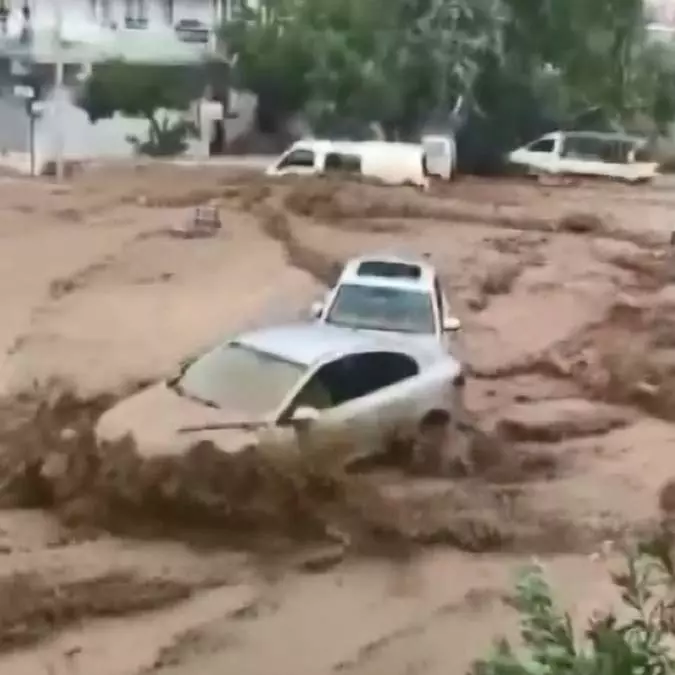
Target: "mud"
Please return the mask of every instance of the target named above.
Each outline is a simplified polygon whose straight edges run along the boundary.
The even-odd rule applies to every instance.
[[[669,183],[637,188],[606,185],[543,186],[523,181],[465,180],[424,193],[369,184],[314,180],[271,182],[227,170],[157,166],[76,172],[67,185],[7,179],[0,186],[3,219],[0,282],[3,294],[0,448],[0,645],[0,667],[14,674],[98,672],[116,675],[240,672],[352,673],[461,672],[498,632],[509,631],[513,621],[501,601],[514,565],[533,553],[546,556],[576,614],[609,597],[586,555],[602,542],[645,531],[673,510],[672,487],[662,485],[673,473],[673,297],[669,223],[675,192]],[[172,371],[178,361],[232,329],[301,316],[348,256],[368,248],[431,252],[463,330],[454,347],[473,375],[468,386],[470,414],[463,440],[475,470],[471,475],[426,479],[382,466],[351,474],[317,462],[232,464],[214,447],[195,447],[181,459],[141,460],[132,443],[100,448],[91,433],[98,414],[117,399]],[[190,217],[190,206],[207,202],[219,206],[223,228],[211,237],[190,240],[166,236]],[[449,648],[449,633],[468,648],[460,654]],[[133,639],[143,639],[143,650],[130,649]]]
[[[180,581],[144,579],[119,572],[91,579],[49,584],[42,576],[17,574],[0,579],[0,601],[5,609],[0,619],[0,653],[26,646],[51,636],[56,631],[90,618],[123,616],[168,606],[189,598],[194,589]]]

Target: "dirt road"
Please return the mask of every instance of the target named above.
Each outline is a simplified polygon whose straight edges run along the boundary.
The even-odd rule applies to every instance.
[[[284,546],[263,534],[264,545],[251,550],[244,536],[210,530],[194,541],[148,538],[146,533],[117,527],[114,535],[81,515],[91,502],[71,496],[65,511],[28,510],[5,481],[0,488],[0,619],[0,670],[15,675],[100,673],[104,675],[170,674],[311,675],[346,672],[362,675],[462,672],[499,632],[513,632],[515,619],[503,601],[516,568],[534,554],[544,557],[563,598],[579,618],[613,598],[603,567],[587,557],[601,542],[651,525],[657,515],[657,496],[663,481],[674,474],[675,306],[669,240],[675,190],[667,184],[632,188],[613,185],[544,186],[526,182],[465,180],[423,196],[413,190],[315,181],[272,185],[224,169],[150,165],[136,170],[97,169],[64,186],[10,179],[0,183],[0,266],[3,429],[15,420],[20,393],[54,378],[84,399],[112,398],[171,371],[181,358],[240,326],[296,316],[316,296],[344,257],[367,248],[430,252],[442,271],[451,303],[464,324],[457,348],[471,366],[470,405],[482,433],[474,443],[480,474],[465,480],[404,482],[398,475],[379,476],[378,489],[404,513],[422,512],[426,538],[446,543],[394,557],[345,556],[334,547]],[[190,239],[171,233],[187,222],[193,206],[210,200],[219,205],[224,227],[214,238]],[[50,450],[51,435],[24,438],[20,447],[3,435],[2,478],[25,476],[30,466],[11,472],[15,459]]]

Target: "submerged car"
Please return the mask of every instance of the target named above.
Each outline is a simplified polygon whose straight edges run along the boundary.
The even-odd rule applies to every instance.
[[[306,439],[316,448],[326,439],[345,462],[385,450],[390,438],[412,433],[431,416],[452,425],[463,399],[464,377],[460,363],[437,346],[369,335],[320,324],[300,323],[256,330],[225,341],[182,367],[175,377],[159,383],[119,403],[101,416],[96,430],[98,442],[113,442],[131,434],[142,456],[181,454],[200,441],[211,440],[226,454],[254,448],[277,453],[297,450]]]
[[[296,142],[288,149],[270,166],[266,169],[266,175],[278,177],[292,175],[300,176],[337,174],[341,175],[362,176],[378,180],[390,185],[402,185],[407,183],[421,187],[428,187],[428,178],[425,173],[424,150],[420,144],[379,141],[347,141],[312,139],[304,139]]]
[[[437,271],[427,258],[418,259],[388,254],[372,254],[350,259],[345,265],[337,283],[327,293],[323,301],[317,301],[312,305],[311,314],[318,323],[382,334],[397,334],[422,342],[434,342],[448,347],[448,335],[460,329],[461,323],[457,318],[449,314],[449,304],[442,289]]]
[[[609,178],[634,183],[649,181],[658,175],[658,164],[650,155],[646,139],[639,137],[616,133],[606,133],[586,131],[557,131],[549,133],[510,153],[508,159],[512,164],[526,167],[530,172],[557,175],[570,175]]]

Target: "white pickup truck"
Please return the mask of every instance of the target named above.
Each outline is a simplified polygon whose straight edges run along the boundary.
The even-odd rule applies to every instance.
[[[324,300],[315,302],[311,309],[312,318],[321,323],[378,333],[397,333],[420,342],[435,342],[449,348],[449,335],[461,329],[461,322],[449,312],[449,305],[441,287],[437,271],[427,259],[408,258],[389,254],[371,254],[350,259],[345,265],[336,285],[326,293]]]

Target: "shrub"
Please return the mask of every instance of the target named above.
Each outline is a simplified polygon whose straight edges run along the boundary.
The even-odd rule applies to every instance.
[[[520,616],[520,633],[523,649],[518,651],[504,638],[495,644],[493,652],[487,659],[475,662],[471,675],[666,675],[675,669],[675,658],[668,643],[675,631],[673,589],[675,585],[675,562],[671,554],[671,541],[664,536],[626,553],[625,570],[611,577],[620,591],[624,607],[620,616],[612,612],[594,616],[583,635],[575,634],[569,614],[559,611],[540,565],[532,565],[521,572],[513,603]]]

